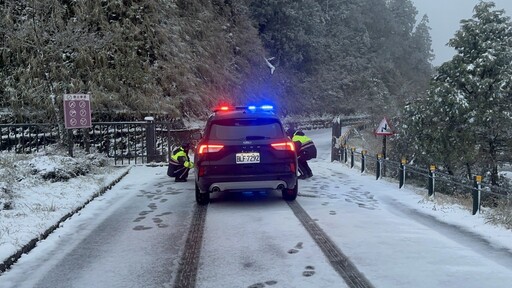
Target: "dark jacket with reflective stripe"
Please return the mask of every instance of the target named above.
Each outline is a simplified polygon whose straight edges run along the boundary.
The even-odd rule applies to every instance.
[[[297,156],[299,160],[306,161],[317,157],[317,151],[316,147],[310,137],[305,136],[303,132],[301,131],[297,131],[293,136],[292,141],[295,143],[297,152]]]

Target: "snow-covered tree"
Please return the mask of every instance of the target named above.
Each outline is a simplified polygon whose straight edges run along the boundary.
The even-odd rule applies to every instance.
[[[472,173],[485,174],[494,185],[498,183],[498,165],[506,160],[510,151],[512,120],[512,23],[502,10],[496,10],[494,2],[482,2],[475,6],[473,18],[461,21],[461,28],[448,43],[457,51],[453,59],[443,64],[433,79],[427,101],[421,104],[412,105],[409,115],[422,115],[408,119],[407,128],[414,127],[421,132],[419,137],[412,137],[415,143],[433,160],[437,160],[451,169],[465,165],[469,177]]]
[[[92,94],[93,116],[100,120],[118,120],[141,119],[141,114],[153,114],[169,118],[184,116],[205,116],[212,106],[223,100],[239,104],[255,100],[271,100],[285,113],[384,113],[391,116],[397,114],[408,98],[425,90],[423,81],[431,73],[418,64],[429,62],[424,44],[429,42],[425,21],[414,28],[416,11],[410,0],[248,0],[234,1],[212,0],[130,0],[95,1],[77,0],[6,0],[0,6],[0,109],[7,109],[15,114],[29,116],[31,121],[36,120],[32,111],[41,112],[37,121],[58,121],[59,97],[65,93],[88,92]]]
[[[411,54],[409,59],[410,65],[423,73],[416,73],[412,74],[420,77],[424,77],[432,74],[432,66],[431,61],[433,60],[434,56],[432,48],[432,40],[430,34],[429,20],[427,15],[424,15],[421,20],[415,28],[411,38]],[[425,84],[429,83],[425,81]]]

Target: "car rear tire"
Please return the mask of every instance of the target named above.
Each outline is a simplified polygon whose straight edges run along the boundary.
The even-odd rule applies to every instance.
[[[294,188],[292,189],[286,189],[288,188],[282,189],[282,196],[284,200],[289,201],[294,201],[296,198],[298,194],[298,180],[297,180]]]
[[[196,203],[200,205],[208,205],[210,201],[210,194],[209,192],[203,193],[202,194],[197,183],[195,183],[195,191]]]

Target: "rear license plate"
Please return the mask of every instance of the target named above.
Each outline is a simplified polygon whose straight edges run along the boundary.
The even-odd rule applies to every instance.
[[[260,163],[260,154],[256,152],[251,152],[253,153],[237,153],[236,156],[236,162],[237,164],[256,163]]]

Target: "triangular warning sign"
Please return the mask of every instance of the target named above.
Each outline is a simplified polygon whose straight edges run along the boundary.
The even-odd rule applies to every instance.
[[[385,135],[383,136],[389,135],[393,135],[394,133],[394,132],[389,122],[385,117],[380,123],[375,132],[376,135]]]

